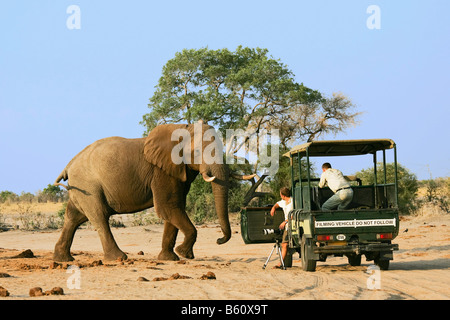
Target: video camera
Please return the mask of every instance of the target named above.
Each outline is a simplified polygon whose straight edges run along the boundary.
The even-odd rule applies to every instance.
[[[283,234],[283,230],[279,229],[263,229],[263,234],[266,235],[274,234],[275,235],[281,235]]]

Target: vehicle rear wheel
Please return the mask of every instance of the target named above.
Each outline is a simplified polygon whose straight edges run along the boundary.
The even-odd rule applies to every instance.
[[[316,268],[316,261],[310,256],[313,245],[312,243],[312,239],[306,238],[307,237],[303,234],[301,242],[301,251],[302,265],[302,269],[305,271],[314,272]]]
[[[379,259],[379,258],[374,260],[375,264],[381,269],[379,270],[387,270],[389,269],[390,261],[391,260]]]
[[[347,256],[348,260],[348,263],[352,266],[360,266],[361,264],[361,254],[352,254]]]

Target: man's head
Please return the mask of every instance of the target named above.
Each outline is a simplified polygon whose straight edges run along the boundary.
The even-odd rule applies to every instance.
[[[291,190],[289,188],[285,187],[284,187],[280,189],[280,195],[283,200],[285,200],[291,197]]]
[[[322,167],[322,171],[324,172],[329,169],[332,168],[331,164],[327,162],[325,163],[323,163]]]

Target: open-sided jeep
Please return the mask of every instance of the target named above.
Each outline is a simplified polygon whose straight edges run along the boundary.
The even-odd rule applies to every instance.
[[[297,146],[283,156],[290,157],[292,192],[294,208],[289,215],[289,251],[284,263],[287,267],[292,266],[292,254],[298,251],[301,257],[303,271],[315,271],[317,261],[326,261],[328,256],[346,256],[353,267],[361,264],[361,256],[365,255],[367,261],[372,261],[383,270],[387,270],[394,250],[398,250],[398,245],[392,243],[399,231],[397,165],[396,144],[390,139],[315,141]],[[328,187],[318,188],[318,178],[312,178],[310,171],[310,157],[328,157],[367,155],[372,154],[374,170],[374,183],[370,185],[362,185],[361,180],[356,177],[345,177],[351,182],[353,191],[353,201],[343,210],[322,211],[322,204],[334,194]],[[270,207],[260,208],[247,207],[241,211],[241,232],[245,244],[258,243],[274,243],[278,235],[269,233],[267,229],[276,229],[284,219],[283,211],[278,209],[274,217],[270,216]],[[389,149],[394,152],[394,181],[387,181],[386,164],[386,153]],[[377,156],[380,152],[382,156],[382,183],[377,183]],[[306,160],[306,172],[300,163],[302,159]]]

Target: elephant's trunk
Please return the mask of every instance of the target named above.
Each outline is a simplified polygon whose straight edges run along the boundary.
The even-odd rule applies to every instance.
[[[226,167],[218,165],[211,169],[211,173],[217,178],[212,182],[212,190],[214,195],[216,212],[224,237],[217,239],[217,244],[222,244],[227,242],[231,237],[231,231],[228,214],[228,171]]]

